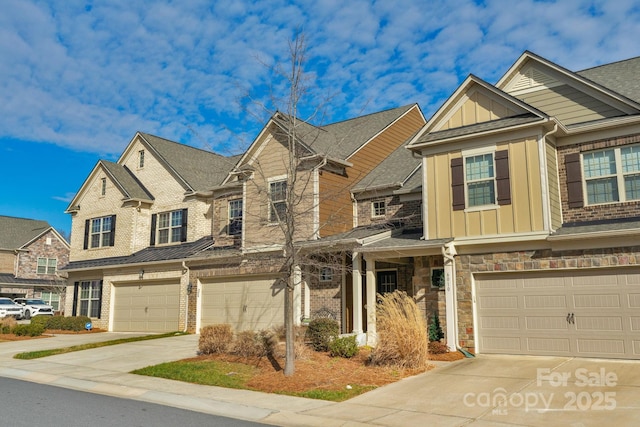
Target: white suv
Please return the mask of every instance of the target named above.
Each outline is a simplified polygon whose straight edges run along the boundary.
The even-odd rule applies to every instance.
[[[10,317],[14,317],[18,319],[23,317],[23,308],[21,305],[14,303],[10,298],[0,297],[0,318]]]
[[[13,300],[17,304],[22,307],[23,311],[22,316],[25,319],[29,319],[34,316],[41,315],[54,315],[54,310],[52,306],[47,304],[40,299],[21,298],[17,298]]]

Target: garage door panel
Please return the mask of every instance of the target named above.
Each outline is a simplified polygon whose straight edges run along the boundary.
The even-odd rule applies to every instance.
[[[180,283],[154,284],[147,284],[143,285],[120,285],[114,286],[113,330],[124,332],[167,332],[179,330],[180,302]]]
[[[281,288],[277,286],[275,278],[266,278],[246,279],[230,278],[214,282],[208,282],[202,283],[202,295],[200,319],[201,326],[220,323],[229,323],[236,331],[266,329],[272,326],[284,324],[284,297]]]
[[[640,268],[622,268],[596,270],[570,270],[530,273],[478,274],[475,279],[478,352],[495,353],[561,355],[591,357],[629,358],[640,359],[640,317],[637,310],[640,306],[640,294],[636,285],[640,285]]]

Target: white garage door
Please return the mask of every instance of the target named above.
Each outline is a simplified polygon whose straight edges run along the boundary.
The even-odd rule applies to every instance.
[[[201,318],[200,327],[213,324],[226,323],[231,324],[236,331],[251,330],[255,331],[283,324],[284,320],[284,289],[278,285],[276,278],[266,278],[246,279],[231,278],[223,280],[202,283],[201,300]]]
[[[166,283],[164,284],[125,285],[114,286],[113,330],[123,332],[127,331],[136,332],[169,332],[179,330],[180,300],[180,283]]]
[[[640,268],[577,270],[557,272],[476,275],[475,279],[478,341],[477,351],[483,353],[527,354],[640,359]]]

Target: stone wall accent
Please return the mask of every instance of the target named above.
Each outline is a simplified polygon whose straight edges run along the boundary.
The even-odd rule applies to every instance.
[[[563,219],[565,223],[579,222],[599,220],[607,220],[615,218],[629,218],[639,216],[640,208],[640,200],[622,203],[616,203],[587,206],[586,203],[587,198],[584,194],[585,206],[578,208],[569,208],[568,203],[568,196],[565,158],[568,154],[579,153],[583,153],[608,148],[640,143],[640,134],[635,135],[622,136],[585,143],[580,143],[566,146],[558,147],[558,167],[560,186],[560,193],[562,204]]]
[[[640,265],[640,246],[633,247],[607,248],[580,250],[551,251],[552,249],[466,255],[461,255],[456,258],[456,268],[459,346],[471,351],[475,350],[473,315],[472,290],[473,275],[477,273],[496,272],[521,272],[525,274],[533,271],[566,270],[582,268],[594,268],[634,266]]]
[[[28,252],[19,252],[18,257],[16,276],[20,278],[54,280],[57,278],[55,274],[51,275],[47,274],[37,274],[37,259],[41,257],[44,258],[53,258],[57,259],[57,271],[69,263],[69,255],[70,251],[66,244],[60,240],[54,232],[50,230],[28,246]]]
[[[420,199],[401,202],[399,196],[396,195],[392,196],[387,196],[371,197],[357,201],[358,226],[364,226],[384,223],[397,220],[402,222],[406,226],[410,228],[417,228],[422,227],[421,213],[422,203]],[[383,199],[386,203],[386,215],[383,217],[378,217],[372,218],[371,203]]]
[[[415,271],[412,278],[413,294],[419,307],[424,314],[428,327],[432,321],[434,313],[437,313],[442,330],[446,333],[446,309],[445,292],[444,288],[436,288],[431,285],[431,273],[433,268],[443,268],[443,260],[441,256],[424,256],[414,258]]]

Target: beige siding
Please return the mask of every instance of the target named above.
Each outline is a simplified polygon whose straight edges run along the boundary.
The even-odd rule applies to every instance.
[[[246,247],[280,244],[284,243],[284,235],[281,227],[278,223],[269,221],[269,185],[272,180],[286,179],[289,172],[287,147],[270,135],[268,135],[264,146],[253,164],[255,170],[253,178],[246,183],[246,190],[244,212],[245,231],[244,236]],[[298,194],[294,209],[297,223],[296,238],[308,238],[313,235],[313,192],[312,173],[308,171],[297,171],[297,182],[293,187],[297,193],[304,191],[304,195]]]
[[[545,146],[546,159],[547,163],[547,176],[549,188],[549,205],[551,216],[551,225],[552,229],[556,229],[560,227],[562,223],[562,217],[560,196],[559,189],[558,174],[557,159],[555,147],[548,142]]]
[[[542,88],[538,90],[517,95],[518,98],[551,116],[554,116],[566,125],[585,122],[622,115],[623,113],[616,109],[568,85],[563,85],[550,88]]]
[[[393,151],[418,130],[424,123],[424,119],[415,107],[393,124],[386,129],[355,154],[348,159],[354,166],[347,169],[345,176],[325,172],[319,177],[320,203],[320,233],[322,237],[350,230],[353,223],[353,211],[350,190],[353,185],[358,182]]]
[[[0,273],[15,274],[15,255],[10,252],[0,252]]]
[[[511,194],[511,204],[480,209],[453,211],[452,206],[450,162],[452,158],[462,156],[460,151],[427,156],[426,178],[428,189],[427,193],[428,213],[428,238],[468,237],[474,236],[524,233],[543,230],[542,190],[536,136],[520,140],[510,141],[497,146],[497,150],[509,149],[509,159]]]
[[[469,98],[449,119],[440,130],[450,129],[498,119],[511,116],[517,113],[503,104],[480,92],[476,91]]]

